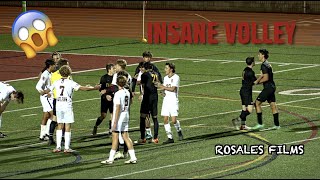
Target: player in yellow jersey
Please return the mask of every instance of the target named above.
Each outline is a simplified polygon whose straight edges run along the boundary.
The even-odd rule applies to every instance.
[[[49,140],[48,144],[51,145],[55,145],[55,143],[53,137],[54,131],[57,125],[56,108],[56,98],[57,96],[55,88],[53,91],[53,117],[52,121],[50,125],[49,134]],[[51,79],[51,84],[52,84],[58,80],[60,80],[62,77],[59,70],[63,65],[69,65],[68,60],[63,58],[62,59],[58,61],[57,68],[58,70],[53,73],[52,74],[50,81]],[[68,78],[71,79],[71,77]]]

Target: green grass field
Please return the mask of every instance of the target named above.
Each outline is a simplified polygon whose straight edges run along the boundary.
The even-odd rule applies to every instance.
[[[318,152],[319,144],[318,136],[320,103],[319,70],[319,47],[310,46],[234,45],[223,44],[215,45],[153,45],[145,44],[129,39],[118,39],[85,37],[58,37],[60,41],[57,46],[46,49],[47,52],[57,50],[63,53],[78,53],[108,55],[124,55],[140,57],[143,51],[151,50],[155,57],[165,57],[176,64],[176,68],[181,80],[181,86],[179,95],[180,105],[179,116],[185,139],[177,142],[177,134],[172,124],[171,126],[176,143],[167,145],[160,144],[167,139],[163,125],[160,126],[159,134],[160,145],[150,144],[134,146],[138,160],[136,165],[125,165],[123,160],[118,160],[112,165],[101,165],[100,161],[107,158],[111,145],[111,138],[106,135],[107,127],[107,120],[103,122],[98,130],[99,135],[95,137],[90,136],[96,118],[100,115],[100,101],[98,92],[74,92],[74,104],[75,122],[72,127],[72,148],[78,151],[74,154],[55,153],[50,152],[54,147],[38,140],[42,110],[38,93],[35,88],[37,80],[28,80],[10,83],[17,89],[23,89],[25,93],[25,104],[21,105],[10,103],[6,111],[3,115],[1,131],[9,136],[0,140],[0,178],[71,178],[75,179],[94,178],[218,178],[320,178],[319,168],[320,156]],[[241,73],[245,66],[244,60],[248,56],[255,56],[257,62],[258,49],[262,47],[267,48],[270,53],[270,61],[275,73],[275,81],[277,85],[277,101],[280,112],[280,121],[281,129],[270,131],[249,132],[233,130],[231,119],[238,116],[241,110],[241,104],[239,92],[241,85]],[[216,144],[255,145],[263,145],[282,144],[291,145],[304,144],[304,155],[269,155],[266,150],[264,155],[243,155],[221,156],[215,155],[215,148]],[[136,96],[131,109],[130,128],[130,135],[133,141],[139,139],[139,102]],[[91,72],[81,73],[73,75],[74,80],[80,84],[97,83],[105,71],[100,70]],[[13,42],[10,35],[0,35],[0,50],[20,50]],[[269,107],[263,107],[263,117],[266,128],[273,127],[273,117]],[[247,117],[247,124],[253,127],[256,123],[256,113]],[[301,89],[298,93],[304,95],[294,95],[278,94],[283,91]],[[162,100],[160,96],[158,118],[160,123],[164,120],[160,115]],[[164,62],[155,63],[164,75]],[[253,68],[257,75],[260,73],[260,63]],[[128,70],[132,76],[136,66],[129,66]],[[262,85],[254,87],[254,91],[262,91]],[[258,93],[254,92],[253,99],[257,97]]]

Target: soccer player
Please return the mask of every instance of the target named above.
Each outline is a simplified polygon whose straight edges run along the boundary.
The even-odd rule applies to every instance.
[[[112,134],[111,128],[111,124],[113,109],[113,103],[112,101],[108,101],[106,96],[108,95],[112,98],[114,94],[114,92],[110,91],[111,90],[107,91],[109,87],[113,86],[112,83],[112,81],[114,73],[114,64],[107,64],[106,66],[107,74],[103,75],[100,79],[101,88],[99,90],[101,93],[101,106],[100,110],[101,114],[100,115],[97,119],[94,127],[92,133],[92,135],[96,135],[98,127],[106,117],[107,115],[108,109],[110,114],[109,129],[109,134]]]
[[[56,110],[56,102],[57,94],[55,88],[53,91],[53,116],[52,121],[50,125],[49,132],[49,140],[48,144],[51,145],[55,145],[55,143],[53,137],[54,131],[57,125]],[[50,81],[51,81],[51,85],[52,84],[56,81],[62,78],[62,77],[59,70],[62,66],[67,65],[69,65],[69,63],[67,59],[62,58],[58,61],[56,69],[59,69],[53,73],[52,73]],[[71,77],[68,78],[71,79]]]
[[[262,110],[261,106],[263,102],[267,101],[270,105],[273,114],[274,122],[274,126],[270,129],[280,129],[279,120],[279,115],[276,103],[276,99],[275,95],[276,87],[273,77],[273,69],[271,65],[268,61],[269,53],[266,49],[260,49],[258,55],[259,60],[262,62],[261,67],[261,74],[258,79],[253,83],[256,84],[263,84],[263,89],[259,95],[258,96],[255,102],[255,106],[257,115],[258,124],[254,127],[251,129],[255,130],[259,130],[263,128],[264,126],[262,119]]]
[[[43,91],[47,89],[50,87],[51,83],[50,84],[51,73],[55,71],[56,66],[54,61],[51,59],[47,59],[45,63],[47,69],[43,72],[38,82],[37,83],[36,88],[40,94],[40,99],[43,109],[43,115],[41,125],[40,135],[39,138],[41,141],[50,139],[49,138],[49,134],[50,124],[52,120],[53,112],[53,99],[50,94],[43,93],[45,92]]]
[[[255,64],[254,57],[247,57],[246,60],[247,67],[243,70],[242,75],[242,86],[240,90],[240,94],[242,105],[242,111],[239,117],[236,118],[232,120],[232,122],[236,129],[239,130],[239,125],[241,120],[241,123],[240,130],[250,130],[250,127],[246,126],[246,117],[251,113],[252,113],[253,108],[252,91],[252,86],[254,85],[254,81],[257,79],[255,75],[255,73],[252,69]]]
[[[179,91],[180,78],[175,72],[175,65],[172,63],[167,63],[166,62],[164,71],[165,69],[166,76],[164,77],[163,84],[157,86],[161,89],[159,90],[164,90],[165,95],[163,101],[162,107],[161,114],[164,118],[164,126],[168,139],[167,141],[163,142],[163,144],[174,143],[174,140],[171,131],[169,120],[170,115],[171,119],[177,131],[179,136],[179,140],[183,140],[183,136],[179,121],[177,120],[179,107],[178,93]]]
[[[118,76],[117,78],[117,82],[119,89],[115,94],[113,99],[114,105],[113,113],[112,126],[112,147],[110,151],[109,157],[106,161],[101,161],[102,164],[112,164],[114,161],[115,154],[118,147],[119,133],[120,133],[124,140],[129,150],[130,159],[124,163],[128,164],[133,164],[137,163],[137,159],[134,152],[132,140],[130,138],[128,133],[129,125],[129,108],[132,101],[130,101],[130,96],[132,96],[130,92],[125,88],[123,87],[127,84],[127,80],[126,77],[122,76]]]
[[[60,53],[58,52],[53,52],[51,56],[52,60],[57,64],[58,62],[62,57]],[[39,72],[38,78],[40,78],[42,73],[48,68],[44,67],[40,73]]]
[[[152,70],[152,66],[150,62],[145,62],[143,66],[145,70],[144,72],[141,76],[141,84],[143,89],[142,92],[142,96],[143,96],[141,105],[140,110],[140,132],[141,138],[138,143],[142,143],[146,142],[145,135],[145,131],[146,119],[147,115],[151,114],[154,124],[154,138],[152,142],[153,142],[158,145],[158,135],[159,123],[157,118],[158,112],[158,93],[156,84],[158,85],[159,81],[158,78],[158,74],[154,71]]]
[[[20,104],[21,103],[23,103],[24,98],[24,94],[20,91],[16,91],[12,86],[6,83],[2,82],[0,82],[0,127],[1,129],[2,115],[2,114],[5,110],[10,101],[16,101]],[[1,132],[0,133],[0,138],[3,138],[7,136]]]
[[[67,153],[75,152],[70,148],[71,136],[71,125],[74,121],[74,118],[72,102],[73,91],[84,90],[82,91],[97,90],[100,88],[100,84],[94,87],[90,86],[82,86],[72,80],[68,79],[72,72],[70,67],[67,65],[63,65],[59,71],[62,77],[61,79],[56,81],[53,85],[52,84],[47,92],[51,91],[51,92],[55,89],[57,94],[56,103],[56,111],[58,126],[56,133],[56,148],[52,152],[61,152],[61,148],[62,130],[63,124],[65,124],[65,135],[64,152]]]

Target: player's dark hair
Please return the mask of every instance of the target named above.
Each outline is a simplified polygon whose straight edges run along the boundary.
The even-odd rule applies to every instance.
[[[175,73],[175,67],[174,63],[170,63],[168,62],[164,65],[168,65],[171,70],[172,68],[172,72]]]
[[[153,56],[152,53],[150,51],[146,51],[144,52],[143,52],[142,56],[145,57],[153,58],[151,57]]]
[[[246,59],[246,63],[247,65],[251,65],[254,61],[254,57],[247,57]]]
[[[24,95],[22,91],[17,91],[16,93],[16,97],[19,101],[18,102],[23,104],[24,99]]]
[[[151,70],[152,68],[152,66],[150,62],[144,62],[143,65],[144,69],[147,70]]]
[[[141,68],[143,67],[144,61],[143,61],[139,63],[138,67]]]
[[[50,67],[51,65],[55,65],[55,64],[54,60],[50,58],[51,59],[48,59],[45,61],[45,65],[46,69]]]
[[[57,69],[60,69],[62,66],[67,65],[68,65],[68,60],[63,58],[64,59],[60,59],[57,64]]]
[[[110,69],[114,67],[114,64],[110,63],[109,62],[106,66],[106,70],[109,72]]]
[[[265,49],[259,49],[259,53],[260,53],[265,56],[263,57],[266,59],[268,59],[269,55],[268,56],[269,52]]]
[[[123,76],[127,78],[129,77],[129,76],[128,72],[127,72],[123,70],[121,72],[120,70],[117,74],[117,76]]]

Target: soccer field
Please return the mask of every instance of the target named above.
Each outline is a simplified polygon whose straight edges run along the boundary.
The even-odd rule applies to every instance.
[[[320,156],[318,152],[319,144],[319,137],[318,133],[320,104],[319,87],[319,47],[313,46],[273,46],[235,45],[219,44],[219,46],[211,45],[151,45],[138,42],[128,39],[119,39],[71,37],[60,37],[61,42],[56,47],[45,49],[49,52],[55,50],[65,53],[88,54],[104,55],[106,60],[111,59],[110,55],[129,56],[139,62],[143,51],[150,50],[156,58],[160,57],[164,60],[154,62],[164,76],[164,64],[169,61],[175,63],[177,72],[181,80],[179,96],[180,104],[179,118],[184,135],[184,140],[167,145],[160,144],[167,139],[160,114],[162,99],[159,95],[159,114],[158,119],[161,124],[159,132],[159,144],[134,145],[139,163],[133,165],[125,165],[123,160],[117,160],[113,165],[103,165],[99,162],[107,158],[111,145],[111,139],[106,132],[108,127],[106,119],[100,126],[96,137],[90,135],[96,119],[100,113],[100,99],[98,91],[88,92],[75,92],[73,100],[74,104],[75,122],[72,127],[72,139],[71,146],[76,152],[72,154],[56,153],[51,152],[54,147],[38,140],[42,110],[38,93],[35,88],[38,79],[21,80],[9,82],[17,89],[25,91],[25,103],[21,105],[10,103],[3,115],[1,131],[9,136],[0,140],[0,161],[1,165],[0,178],[160,178],[316,178],[320,177],[318,167]],[[239,93],[241,85],[241,73],[245,66],[245,57],[254,56],[257,62],[254,70],[257,76],[260,72],[260,65],[257,58],[258,50],[262,47],[267,48],[271,54],[269,60],[274,70],[274,77],[277,88],[276,98],[279,109],[281,130],[267,130],[274,125],[270,108],[264,102],[263,115],[265,129],[257,132],[239,131],[233,129],[231,119],[237,117],[241,111],[241,103]],[[263,145],[265,149],[264,154],[254,155],[232,155],[220,156],[215,154],[215,145]],[[268,154],[267,146],[284,144],[288,147],[292,145],[304,145],[304,155],[286,155]],[[74,74],[72,79],[83,85],[97,83],[105,72],[103,65],[100,70],[96,70]],[[134,140],[139,139],[139,112],[140,104],[136,96],[132,104],[130,123],[130,137]],[[20,50],[10,43],[10,35],[2,35],[0,40],[1,58],[6,58],[6,50]],[[252,126],[256,125],[256,114],[254,113],[247,117],[247,125]],[[253,99],[255,99],[262,88],[261,84],[254,87]],[[133,75],[136,65],[128,65],[129,74]],[[175,140],[177,140],[177,135],[173,126],[171,125]],[[42,63],[37,68],[41,69]]]

